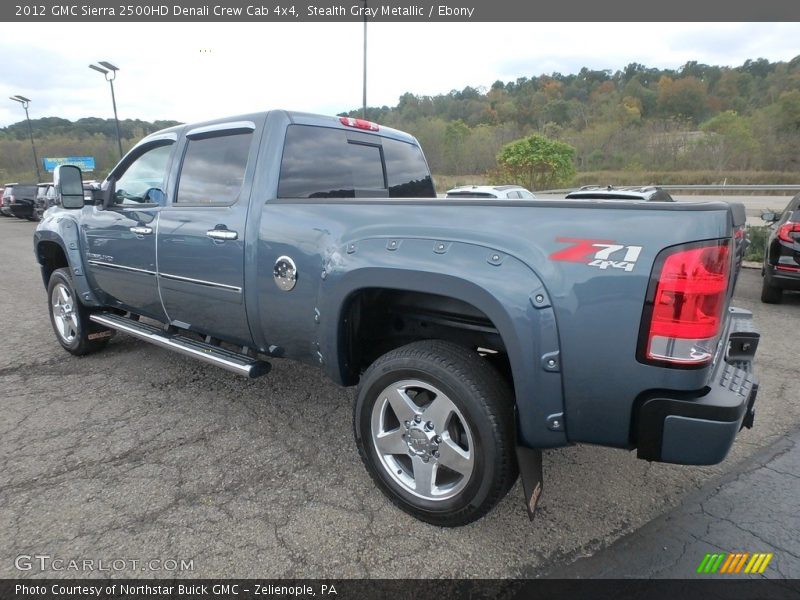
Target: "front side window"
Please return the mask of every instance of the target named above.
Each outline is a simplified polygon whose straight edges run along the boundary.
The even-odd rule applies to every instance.
[[[158,197],[163,198],[163,186],[167,170],[172,144],[159,145],[144,152],[129,165],[122,175],[117,178],[115,185],[114,204],[119,205],[138,205],[155,203]]]
[[[200,205],[211,204],[230,205],[238,200],[244,180],[252,138],[252,132],[227,135],[220,135],[189,140],[183,161],[176,199],[177,205]]]

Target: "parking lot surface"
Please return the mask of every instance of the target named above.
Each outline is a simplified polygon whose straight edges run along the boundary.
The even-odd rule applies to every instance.
[[[119,334],[102,353],[79,359],[62,351],[51,331],[42,281],[32,251],[33,223],[0,217],[0,318],[4,339],[0,355],[0,507],[0,577],[80,576],[169,577],[531,577],[550,566],[589,553],[636,529],[679,503],[685,496],[800,425],[800,380],[797,376],[796,332],[800,317],[800,294],[786,295],[783,305],[769,306],[759,303],[760,277],[757,269],[742,272],[735,305],[753,310],[763,339],[756,360],[761,383],[755,428],[741,432],[727,461],[713,467],[680,467],[639,461],[632,452],[587,446],[546,451],[544,458],[545,486],[536,522],[528,523],[519,482],[502,503],[485,518],[469,526],[447,530],[426,525],[395,509],[370,482],[351,439],[352,390],[338,388],[312,368],[276,359],[268,377],[251,381]],[[65,560],[192,561],[193,571],[124,569],[112,572],[18,570],[16,557],[39,554]]]

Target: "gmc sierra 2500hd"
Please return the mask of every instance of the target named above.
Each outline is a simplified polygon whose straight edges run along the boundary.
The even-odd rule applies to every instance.
[[[268,373],[272,356],[316,364],[342,386],[358,385],[353,422],[357,447],[374,482],[397,506],[424,521],[445,526],[463,525],[484,515],[506,494],[520,472],[531,517],[542,489],[541,450],[581,442],[636,450],[643,460],[707,465],[723,460],[741,426],[751,426],[757,383],[751,367],[758,341],[749,312],[729,307],[734,285],[734,231],[745,222],[742,208],[718,202],[436,199],[428,166],[414,137],[360,119],[325,117],[277,110],[167,129],[142,139],[111,172],[91,201],[85,201],[79,169],[61,166],[56,175],[60,204],[48,210],[34,235],[34,248],[47,289],[48,309],[58,342],[75,356],[102,349],[116,330],[250,377]]]

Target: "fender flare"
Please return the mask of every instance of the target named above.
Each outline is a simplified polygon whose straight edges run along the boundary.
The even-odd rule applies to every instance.
[[[514,380],[519,443],[528,447],[554,447],[568,444],[563,416],[564,408],[560,368],[558,330],[548,294],[541,280],[529,266],[515,257],[494,249],[466,242],[413,238],[371,238],[349,243],[330,255],[325,262],[318,304],[320,314],[319,351],[328,375],[340,384],[349,384],[344,316],[353,294],[368,288],[398,289],[435,294],[459,299],[472,305],[486,315],[498,330],[508,353]]]
[[[59,214],[42,220],[34,233],[34,252],[41,269],[43,282],[46,288],[49,283],[40,252],[40,245],[44,243],[55,243],[60,247],[66,258],[75,289],[82,304],[92,307],[103,306],[96,294],[89,284],[83,262],[78,225],[76,220],[70,217]]]

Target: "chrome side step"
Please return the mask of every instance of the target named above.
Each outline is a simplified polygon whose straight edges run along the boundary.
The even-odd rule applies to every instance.
[[[254,378],[268,373],[271,368],[271,364],[239,353],[230,351],[220,347],[177,334],[169,334],[157,327],[108,312],[90,314],[90,320],[115,330],[123,332],[156,345],[197,359],[249,378]]]

